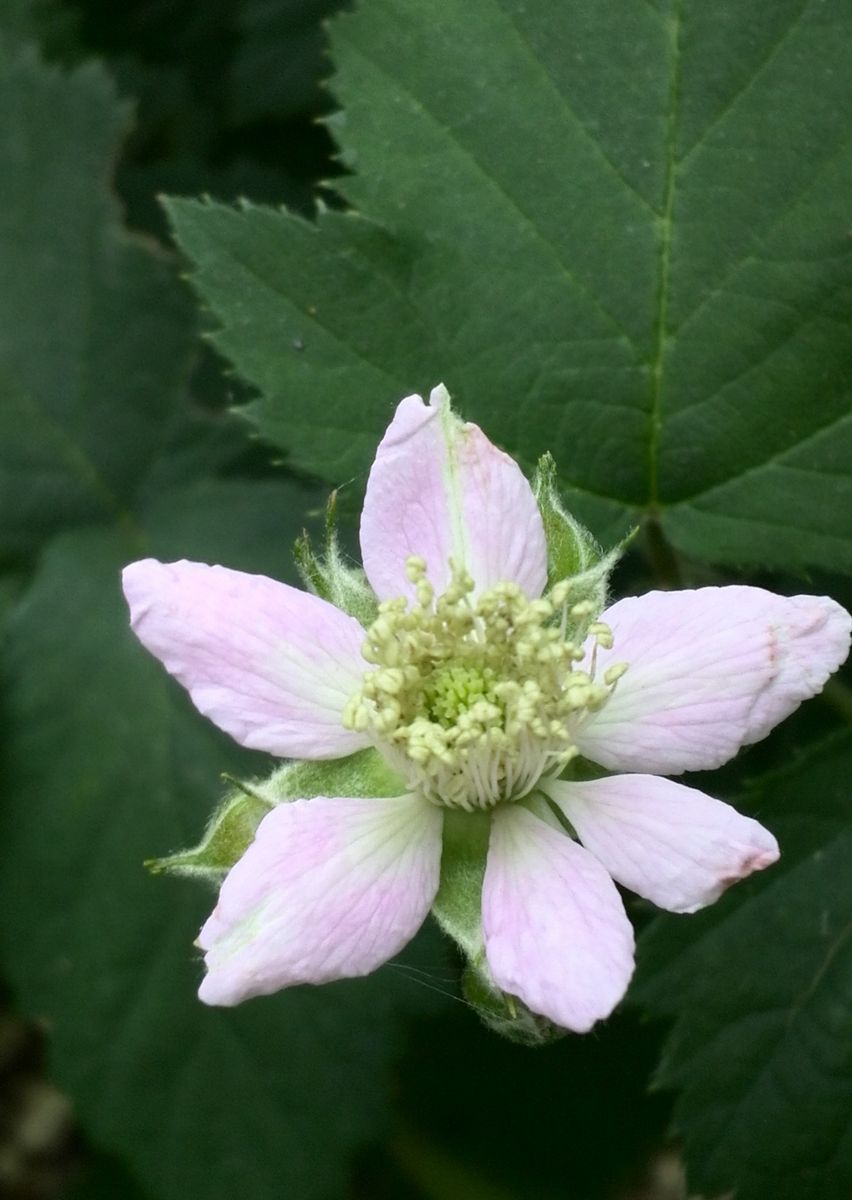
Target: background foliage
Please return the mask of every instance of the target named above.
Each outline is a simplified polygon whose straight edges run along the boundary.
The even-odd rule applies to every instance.
[[[638,903],[640,973],[623,1012],[594,1034],[531,1053],[486,1035],[459,999],[453,956],[432,929],[374,978],[256,1001],[232,1013],[198,1005],[192,939],[211,899],[187,882],[148,878],[140,862],[196,840],[221,789],[220,772],[263,773],[268,763],[217,736],[128,635],[117,572],[140,554],[198,558],[291,579],[290,543],[336,485],[353,513],[375,443],[397,398],[444,379],[462,410],[527,465],[552,449],[570,506],[607,542],[638,521],[644,531],[615,584],[621,591],[737,578],[852,600],[852,417],[850,413],[850,0],[778,0],[770,6],[694,0],[525,0],[366,0],[324,28],[328,0],[5,0],[0,13],[0,603],[4,623],[3,792],[0,802],[0,962],[17,1012],[46,1024],[49,1075],[74,1103],[84,1148],[73,1194],[168,1199],[536,1200],[664,1195],[642,1180],[649,1158],[677,1134],[694,1190],[755,1200],[845,1200],[852,1190],[850,794],[852,701],[842,682],[704,786],[760,816],[782,840],[782,864],[696,917],[653,917]],[[36,1196],[9,1150],[0,1194]]]

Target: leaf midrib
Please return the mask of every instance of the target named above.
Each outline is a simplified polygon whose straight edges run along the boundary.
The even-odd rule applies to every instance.
[[[662,393],[664,382],[664,363],[668,337],[668,316],[671,282],[671,265],[674,224],[673,220],[678,168],[677,150],[678,118],[681,83],[680,37],[681,33],[683,0],[676,0],[673,14],[667,21],[671,47],[671,53],[665,145],[665,167],[662,215],[657,219],[659,232],[658,271],[654,346],[650,366],[650,391],[648,421],[649,486],[647,508],[652,511],[659,506],[659,465],[662,428]]]

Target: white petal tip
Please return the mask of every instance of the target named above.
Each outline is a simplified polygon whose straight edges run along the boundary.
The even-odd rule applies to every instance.
[[[767,844],[762,847],[757,847],[744,856],[738,870],[729,874],[720,880],[720,890],[724,890],[755,872],[763,870],[774,864],[780,856],[780,851],[777,843],[771,835],[767,835]]]
[[[202,981],[198,990],[198,998],[206,1005],[212,1007],[234,1007],[252,994],[244,990],[238,991],[224,983],[215,973],[208,973]]]
[[[429,398],[429,405],[434,408],[441,409],[450,405],[450,396],[448,391],[443,383],[440,383],[431,390]]]

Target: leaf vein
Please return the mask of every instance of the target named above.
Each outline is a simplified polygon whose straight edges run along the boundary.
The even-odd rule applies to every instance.
[[[723,120],[738,101],[755,83],[764,70],[775,60],[789,37],[797,30],[812,0],[803,0],[801,7],[767,50],[764,56],[751,73],[735,91],[722,108],[698,136],[689,148],[680,155],[681,167],[703,145],[711,131]]]
[[[594,147],[604,165],[609,171],[636,199],[651,217],[657,218],[662,215],[627,178],[616,164],[607,154],[602,145],[592,134],[569,102],[568,98],[559,88],[550,71],[536,52],[528,37],[520,28],[510,12],[503,7],[503,0],[491,0],[504,15],[509,26],[515,35],[517,43],[525,52],[530,60],[535,63],[556,99],[558,107],[580,132],[588,143]]]
[[[662,433],[662,393],[667,333],[675,201],[677,178],[676,146],[680,89],[680,38],[683,0],[677,0],[670,24],[671,56],[668,111],[665,150],[665,169],[663,214],[660,220],[656,314],[653,352],[650,365],[650,391],[648,409],[649,499],[649,505],[654,506],[658,503],[660,459],[660,444]]]
[[[810,192],[817,186],[823,173],[833,165],[849,147],[852,142],[852,132],[832,151],[826,156],[818,168],[808,173],[800,190],[793,194],[789,201],[782,206],[757,242],[754,248],[736,260],[725,272],[721,280],[705,293],[672,331],[672,338],[679,337],[684,329],[717,297],[724,292],[729,281],[750,263],[759,260],[761,250],[784,222],[805,199]]]
[[[587,297],[598,312],[618,334],[616,339],[632,349],[638,361],[644,356],[642,350],[627,330],[585,283],[579,280],[562,257],[557,247],[525,210],[521,203],[507,188],[503,183],[474,153],[462,140],[458,131],[439,118],[412,90],[365,50],[350,43],[349,50],[358,54],[378,73],[382,75],[403,92],[422,115],[444,132],[480,175],[529,227],[537,239],[552,255],[562,274],[574,289]]]
[[[394,383],[395,388],[401,386],[395,374],[387,367],[374,360],[362,350],[353,344],[343,335],[335,330],[327,323],[318,319],[318,313],[313,313],[309,319],[312,324],[319,328],[352,356]],[[238,270],[242,271],[279,300],[283,299],[286,305],[292,304],[292,298],[278,283],[267,278],[258,267],[241,259],[231,252],[231,258]]]
[[[693,503],[696,499],[709,497],[718,491],[722,491],[733,483],[739,483],[753,474],[763,471],[776,464],[785,468],[789,465],[783,461],[786,456],[799,452],[811,442],[819,438],[833,428],[852,421],[852,414],[845,413],[839,416],[835,416],[803,438],[798,439],[795,444],[784,448],[733,476],[717,481],[709,487],[678,500],[678,506]],[[789,521],[768,522],[776,524],[789,528]],[[797,469],[794,464],[790,464],[793,469]]]

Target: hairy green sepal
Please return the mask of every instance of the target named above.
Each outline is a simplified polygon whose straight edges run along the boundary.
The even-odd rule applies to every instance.
[[[478,968],[471,965],[465,970],[462,981],[464,996],[475,1009],[484,1023],[493,1031],[517,1043],[529,1046],[545,1045],[567,1035],[567,1031],[546,1018],[534,1013],[518,998],[507,994],[497,988],[484,964]]]
[[[517,998],[504,993],[495,985],[486,962],[481,914],[482,887],[486,865],[491,817],[490,813],[447,810],[445,814],[440,886],[431,911],[441,927],[457,944],[467,960],[461,983],[465,997],[488,1027],[513,1041],[528,1045],[543,1044],[563,1035],[565,1031],[533,1013]]]
[[[353,617],[366,627],[375,620],[378,610],[377,600],[361,568],[348,562],[340,549],[337,531],[337,494],[334,490],[329,497],[326,510],[324,554],[319,555],[314,551],[309,534],[305,530],[294,544],[294,553],[297,569],[307,589]]]
[[[458,945],[468,960],[473,963],[484,961],[484,947],[481,918],[481,895],[488,848],[491,813],[484,811],[471,812],[447,809],[444,815],[444,829],[440,884],[432,909],[433,914],[441,927]]]
[[[403,779],[393,771],[372,747],[343,758],[325,761],[291,761],[278,768],[262,787],[263,794],[276,804],[302,798],[312,798],[317,796],[338,797],[391,797],[403,794],[407,790]]]
[[[559,494],[556,465],[552,455],[548,453],[540,458],[531,484],[544,525],[548,559],[548,589],[564,580],[570,580],[569,606],[587,602],[592,606],[593,612],[585,625],[599,615],[607,605],[610,576],[634,534],[633,533],[605,554],[590,532],[564,508]],[[572,634],[585,633],[584,629],[573,629]]]
[[[166,872],[198,878],[217,886],[250,845],[261,820],[277,804],[318,796],[339,797],[382,797],[400,795],[405,791],[405,784],[385,763],[375,750],[370,748],[341,759],[315,762],[301,761],[289,762],[278,768],[266,781],[250,783],[235,781],[236,787],[226,797],[214,814],[199,844],[193,848],[146,862],[146,867],[154,874]]]
[[[145,865],[153,874],[170,873],[197,878],[218,886],[234,863],[241,857],[252,841],[258,825],[274,804],[258,789],[240,784],[225,798],[212,817],[200,842],[195,847],[161,858],[146,861]]]

